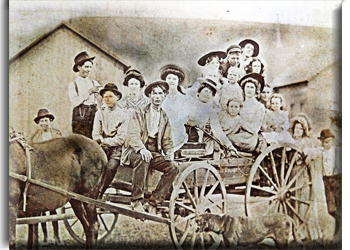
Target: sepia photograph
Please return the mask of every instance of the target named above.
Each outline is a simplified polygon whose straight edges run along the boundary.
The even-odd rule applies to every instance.
[[[342,249],[342,123],[342,1],[41,1],[9,0],[9,80],[9,170],[8,245],[10,249],[319,249]]]

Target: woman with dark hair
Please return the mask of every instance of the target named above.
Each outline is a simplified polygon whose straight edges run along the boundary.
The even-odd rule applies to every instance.
[[[239,83],[243,90],[244,96],[245,102],[244,100],[243,106],[240,112],[242,119],[251,124],[253,128],[255,133],[259,133],[264,117],[265,113],[265,109],[264,105],[260,103],[257,99],[261,91],[264,87],[264,79],[260,74],[252,73],[245,76],[240,79]]]
[[[188,134],[188,142],[207,142],[206,150],[207,154],[212,154],[214,147],[214,142],[206,133],[212,133],[214,137],[218,139],[222,145],[226,146],[232,153],[237,151],[232,144],[228,139],[223,131],[221,126],[219,120],[216,110],[212,107],[211,102],[217,92],[217,83],[209,78],[205,78],[200,84],[197,93],[198,93],[196,97],[192,99],[187,109],[188,113],[186,125],[186,129]],[[194,127],[199,127],[199,130],[198,130]],[[207,132],[203,133],[203,130]]]
[[[256,57],[255,56],[245,68],[245,70],[246,74],[255,73],[262,75],[263,75],[265,69],[264,69],[265,67],[263,63],[259,58]]]
[[[265,83],[265,85],[260,95],[260,101],[265,107],[267,110],[270,106],[270,101],[269,101],[273,93],[273,89],[269,84]]]
[[[145,105],[149,104],[149,100],[143,94],[143,87],[145,86],[145,82],[143,77],[139,71],[135,69],[129,69],[126,73],[123,83],[123,85],[128,87],[129,92],[128,95],[123,98],[120,102],[120,106],[126,109],[131,112],[135,107],[145,106]]]
[[[183,69],[179,66],[174,64],[170,64],[164,66],[160,69],[161,79],[167,82],[169,86],[169,91],[162,105],[162,108],[167,115],[171,126],[172,134],[173,139],[174,151],[180,149],[187,139],[187,135],[184,126],[187,115],[187,109],[183,108],[186,107],[190,97],[184,94],[184,91],[182,87],[185,77],[185,73]]]

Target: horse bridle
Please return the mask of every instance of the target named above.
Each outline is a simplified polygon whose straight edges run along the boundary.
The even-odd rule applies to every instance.
[[[23,182],[25,182],[25,188],[23,194],[23,210],[25,213],[26,209],[26,205],[27,191],[29,187],[31,179],[31,166],[30,151],[34,149],[33,148],[27,144],[27,142],[25,138],[25,133],[16,131],[11,127],[10,126],[9,141],[10,142],[17,141],[24,149],[25,150],[26,162],[26,176],[19,175],[10,171],[9,176],[19,180]],[[27,178],[22,178],[25,177]]]

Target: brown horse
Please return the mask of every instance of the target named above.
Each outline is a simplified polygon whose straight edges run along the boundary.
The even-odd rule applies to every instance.
[[[107,157],[101,147],[95,142],[90,139],[80,135],[72,135],[65,138],[59,138],[31,145],[33,148],[30,153],[31,171],[31,178],[61,189],[65,191],[72,192],[95,199],[98,197],[99,189],[107,161]],[[98,224],[96,209],[95,205],[81,202],[77,200],[71,199],[66,195],[58,193],[32,183],[28,186],[26,198],[26,215],[36,215],[46,211],[51,211],[62,206],[69,201],[76,215],[82,224],[86,237],[86,247],[90,248],[97,242]],[[16,240],[16,224],[17,210],[23,208],[23,193],[26,185],[24,182],[10,176],[9,181],[9,240],[10,248],[14,248]],[[9,142],[9,172],[16,173],[22,175],[26,175],[28,165],[26,162],[27,156],[23,146],[16,140]],[[38,248],[37,227],[32,229],[34,238],[28,237],[28,247]]]

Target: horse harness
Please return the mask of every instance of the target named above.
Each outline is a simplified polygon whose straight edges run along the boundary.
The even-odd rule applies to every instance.
[[[17,179],[23,182],[25,182],[25,188],[23,194],[23,210],[25,213],[26,209],[26,203],[27,193],[31,180],[31,162],[30,153],[33,149],[32,147],[28,145],[25,139],[25,134],[20,132],[16,132],[15,130],[11,128],[13,130],[12,131],[9,135],[9,142],[16,141],[23,147],[25,151],[26,161],[26,176],[20,175],[16,173],[10,171],[9,174],[10,177]]]

